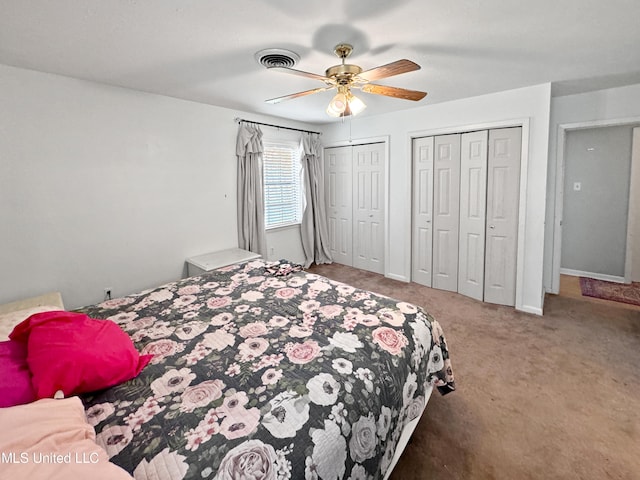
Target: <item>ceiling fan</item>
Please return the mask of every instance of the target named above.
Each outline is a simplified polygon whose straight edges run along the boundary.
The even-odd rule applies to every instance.
[[[272,69],[325,82],[325,86],[267,100],[265,102],[273,104],[337,88],[337,93],[330,102],[326,111],[330,116],[341,117],[352,115],[356,115],[366,108],[365,104],[351,92],[351,89],[358,89],[366,93],[381,95],[414,101],[418,101],[425,97],[428,93],[419,91],[375,84],[370,82],[421,69],[418,64],[406,59],[400,60],[364,71],[359,66],[345,63],[345,59],[352,53],[353,47],[348,44],[340,44],[335,47],[334,52],[341,60],[342,64],[331,66],[325,71],[325,75],[320,75],[283,66],[269,67]]]

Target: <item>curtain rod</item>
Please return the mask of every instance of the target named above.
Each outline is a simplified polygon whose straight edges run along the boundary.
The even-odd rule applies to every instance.
[[[303,132],[316,134],[319,135],[323,133],[307,130],[290,127],[282,126],[271,124],[243,119],[238,117],[233,120],[239,123],[243,122],[248,123],[252,123],[276,128],[280,129],[284,129]]]

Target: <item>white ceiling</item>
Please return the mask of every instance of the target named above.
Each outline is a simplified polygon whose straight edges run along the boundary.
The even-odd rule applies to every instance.
[[[369,107],[360,115],[372,115],[552,81],[555,96],[640,82],[640,2],[636,0],[539,0],[528,2],[501,0],[228,0],[0,0],[0,63],[89,80],[216,105],[314,123],[334,121],[323,112],[333,93],[325,92],[271,106],[263,100],[325,85],[319,81],[267,70],[255,61],[254,54],[263,48],[288,48],[302,57],[295,68],[323,75],[326,68],[339,62],[332,50],[337,43],[348,42],[356,48],[348,61],[367,69],[406,57],[421,65],[423,69],[376,82],[382,84],[430,92],[420,103],[366,94],[359,95]]]

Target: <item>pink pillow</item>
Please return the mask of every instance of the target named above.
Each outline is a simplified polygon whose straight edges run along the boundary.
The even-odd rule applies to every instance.
[[[44,399],[28,404],[0,410],[0,475],[2,479],[35,480],[134,480],[127,472],[109,461],[109,456],[103,448],[96,444],[94,428],[87,422],[82,402],[78,396],[59,400]]]
[[[84,314],[62,311],[55,311],[35,314],[16,326],[10,335],[11,340],[27,343],[27,362],[32,375],[32,382],[37,398],[51,398],[57,390],[62,390],[66,397],[76,394],[99,390],[118,384],[135,377],[150,361],[151,355],[140,356],[129,336],[113,321],[93,319]]]
[[[2,408],[25,404],[36,400],[36,396],[31,383],[31,377],[26,359],[27,355],[27,349],[25,344],[13,341],[4,341],[0,343],[0,407]]]

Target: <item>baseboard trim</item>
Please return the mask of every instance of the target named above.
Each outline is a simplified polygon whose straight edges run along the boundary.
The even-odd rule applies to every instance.
[[[391,279],[400,281],[405,283],[409,283],[410,281],[411,280],[406,277],[407,276],[395,274],[392,273],[388,273],[384,276]]]
[[[580,271],[578,270],[560,268],[560,274],[568,275],[571,276],[586,277],[604,281],[619,283],[626,283],[624,277],[610,275],[591,272]]]
[[[543,309],[539,307],[527,306],[523,306],[520,308],[516,310],[540,316],[543,316]]]

